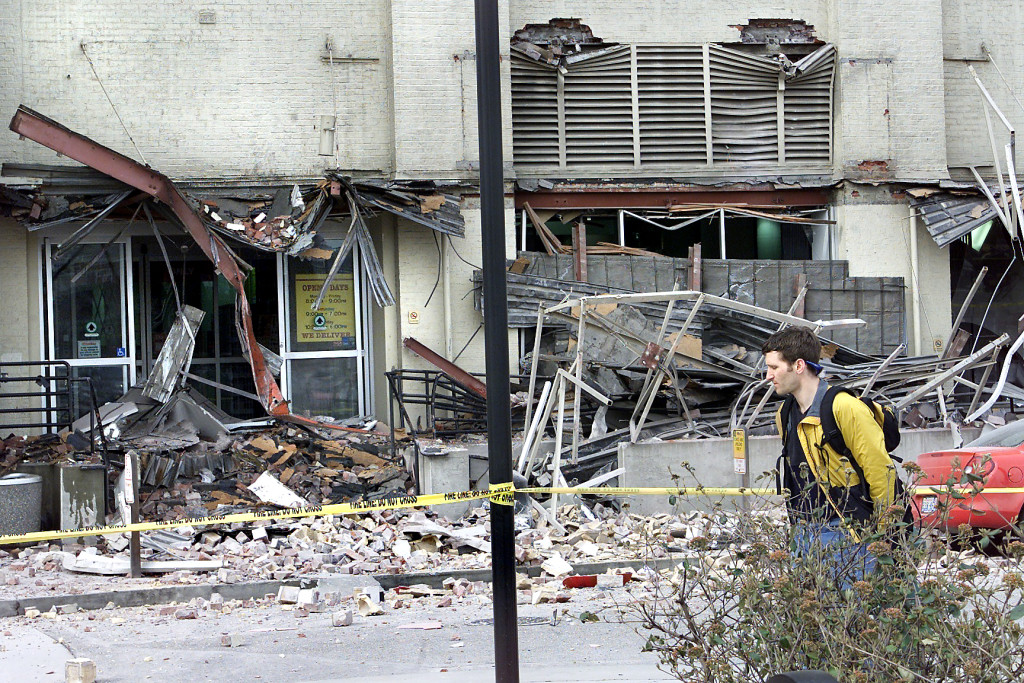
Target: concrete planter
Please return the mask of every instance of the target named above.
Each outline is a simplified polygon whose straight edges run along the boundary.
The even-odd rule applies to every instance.
[[[42,487],[42,478],[37,475],[14,473],[0,478],[0,535],[35,532],[40,530]]]

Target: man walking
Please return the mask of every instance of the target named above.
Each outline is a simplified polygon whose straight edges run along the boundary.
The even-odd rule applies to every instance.
[[[777,393],[786,398],[775,419],[784,444],[780,470],[784,487],[788,489],[787,508],[794,527],[797,553],[803,556],[821,557],[844,589],[873,570],[877,560],[862,541],[866,532],[883,529],[890,519],[895,493],[895,468],[885,446],[884,434],[870,409],[858,398],[844,391],[829,391],[829,384],[819,377],[821,345],[815,334],[803,327],[788,327],[770,336],[763,346],[767,375]],[[822,426],[822,405],[831,412],[847,452],[839,452],[826,438]]]

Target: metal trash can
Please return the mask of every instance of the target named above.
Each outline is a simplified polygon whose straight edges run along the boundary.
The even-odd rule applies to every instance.
[[[42,478],[38,475],[19,473],[12,473],[0,478],[0,535],[28,533],[40,531],[42,490]]]

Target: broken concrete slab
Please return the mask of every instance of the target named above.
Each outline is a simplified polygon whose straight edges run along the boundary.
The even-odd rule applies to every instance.
[[[62,565],[65,570],[73,572],[108,575],[126,575],[130,568],[130,559],[120,557],[110,557],[84,553],[74,556],[69,553],[63,553]],[[223,567],[223,560],[170,560],[166,561],[142,561],[142,573],[156,574],[176,572],[180,571],[203,572],[215,571]]]

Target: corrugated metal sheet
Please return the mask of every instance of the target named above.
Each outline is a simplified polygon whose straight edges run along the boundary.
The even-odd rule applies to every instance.
[[[944,247],[989,221],[996,219],[996,212],[985,197],[968,197],[939,193],[931,196],[911,199],[911,204],[920,216],[928,231],[939,246]]]
[[[461,210],[460,198],[455,195],[441,193],[432,181],[394,181],[365,179],[351,182],[360,205],[375,207],[420,224],[444,234],[465,237],[465,222]],[[431,208],[431,200],[438,200],[439,204],[435,208]],[[331,177],[340,177],[327,174]]]

